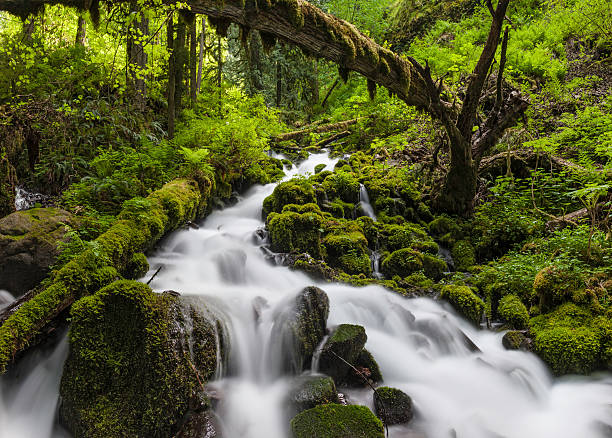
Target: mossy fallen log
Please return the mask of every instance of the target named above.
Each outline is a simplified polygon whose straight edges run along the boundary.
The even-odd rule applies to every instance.
[[[90,248],[80,254],[60,269],[54,272],[38,289],[38,293],[14,311],[0,327],[0,372],[4,372],[17,355],[28,347],[50,322],[72,305],[75,300],[93,293],[115,280],[120,273],[125,271],[134,254],[150,248],[165,234],[175,229],[187,221],[193,220],[205,210],[209,199],[212,183],[201,188],[194,180],[180,179],[172,181],[146,198],[136,198],[126,202],[114,225],[105,233],[92,242]]]

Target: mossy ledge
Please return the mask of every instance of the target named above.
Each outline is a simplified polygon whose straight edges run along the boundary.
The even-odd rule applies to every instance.
[[[137,198],[127,201],[115,224],[106,232],[93,241],[91,247],[77,256],[60,269],[52,273],[39,289],[39,293],[25,303],[8,318],[0,328],[0,372],[5,372],[7,367],[22,350],[26,349],[46,325],[80,298],[95,292],[109,283],[114,278],[107,276],[100,276],[96,274],[108,267],[113,267],[119,272],[123,272],[135,253],[141,252],[151,247],[165,234],[175,229],[187,221],[195,219],[197,215],[205,210],[210,194],[211,184],[200,188],[194,180],[179,179],[170,182],[146,198]]]

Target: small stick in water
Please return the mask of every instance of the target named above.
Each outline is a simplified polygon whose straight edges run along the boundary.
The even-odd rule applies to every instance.
[[[163,265],[161,265],[156,271],[153,275],[148,281],[146,284],[149,285],[161,270],[163,267]]]

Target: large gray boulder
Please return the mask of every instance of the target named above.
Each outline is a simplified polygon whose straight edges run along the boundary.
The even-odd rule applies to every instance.
[[[17,297],[36,286],[48,274],[50,266],[54,264],[59,254],[58,243],[67,241],[65,224],[73,223],[73,218],[69,212],[56,208],[36,208],[28,210],[15,212],[5,217],[0,220],[0,289],[6,289]]]

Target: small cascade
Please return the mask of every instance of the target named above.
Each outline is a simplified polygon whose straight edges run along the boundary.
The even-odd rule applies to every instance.
[[[42,194],[41,193],[31,192],[22,187],[17,186],[15,190],[15,207],[17,211],[26,210],[33,207],[37,204],[44,206],[49,203],[49,197]]]
[[[15,299],[11,293],[5,290],[0,290],[0,310],[1,310],[13,302]]]
[[[453,272],[455,271],[454,262],[451,252],[449,249],[439,245],[437,254],[441,259],[445,261],[450,271]]]
[[[372,277],[378,279],[383,279],[384,277],[380,271],[380,260],[381,256],[379,252],[380,251],[372,251],[370,255],[372,271]]]
[[[362,184],[360,184],[359,193],[359,204],[362,211],[365,215],[371,218],[375,221],[377,220],[374,210],[370,202],[368,193],[366,187]]]

